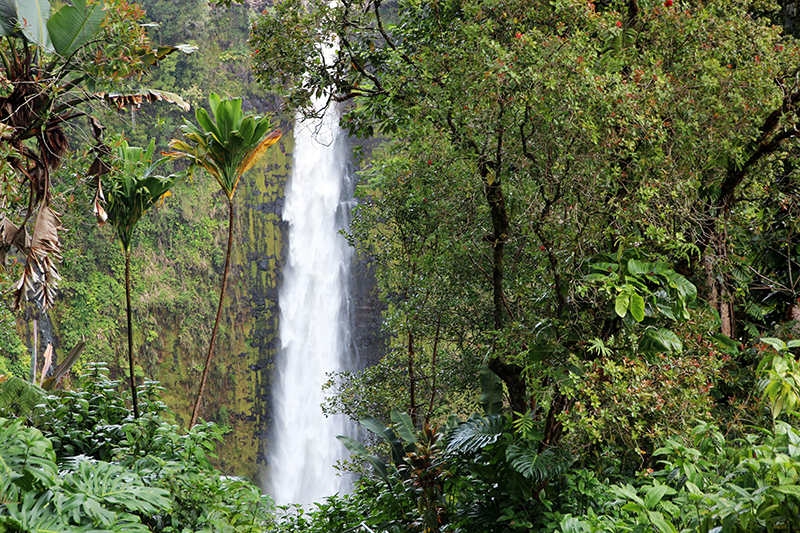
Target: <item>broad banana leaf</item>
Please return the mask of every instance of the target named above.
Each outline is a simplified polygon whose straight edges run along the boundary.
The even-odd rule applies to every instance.
[[[22,35],[15,23],[13,22],[17,17],[16,3],[12,0],[0,0],[0,36],[9,37],[21,37]]]
[[[16,17],[21,30],[25,37],[29,42],[34,43],[43,48],[46,52],[51,53],[54,51],[50,39],[47,26],[47,22],[50,17],[51,7],[48,0],[17,0],[17,13]]]
[[[85,0],[73,0],[73,6],[65,5],[55,12],[47,22],[47,27],[55,52],[66,58],[89,41],[99,31],[104,15],[101,4],[97,3],[87,9]]]

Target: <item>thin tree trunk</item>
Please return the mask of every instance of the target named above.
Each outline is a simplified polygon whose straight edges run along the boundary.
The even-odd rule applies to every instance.
[[[127,248],[125,251],[125,275],[126,297],[127,326],[128,342],[129,378],[135,419],[139,419],[139,413],[137,392],[134,373],[133,341],[132,330],[132,311],[130,291],[130,252]]]
[[[432,379],[431,391],[428,411],[425,420],[428,424],[433,411],[436,393],[436,372],[438,344],[440,337],[441,315],[437,321],[437,325],[432,352],[432,369],[431,373]]]
[[[414,355],[413,332],[408,332],[408,341],[407,356],[408,366],[410,403],[409,416],[410,414],[411,419],[416,426],[417,422],[417,414],[415,377],[414,370]]]
[[[37,319],[33,318],[33,349],[31,357],[31,383],[35,384],[36,369],[38,364],[37,360],[38,354],[38,324]]]
[[[229,271],[233,236],[234,214],[234,210],[232,198],[228,198],[229,208],[229,222],[228,243],[219,302],[216,317],[202,376],[189,427],[193,427],[199,416],[200,408],[207,381],[210,365],[223,307],[227,279]]]

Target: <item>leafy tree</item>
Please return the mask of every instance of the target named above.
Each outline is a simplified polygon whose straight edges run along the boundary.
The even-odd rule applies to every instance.
[[[294,106],[311,114],[310,97],[327,89],[333,101],[359,100],[345,112],[341,123],[356,135],[384,134],[395,141],[374,166],[377,195],[361,211],[367,223],[355,229],[358,237],[395,279],[393,294],[408,295],[409,307],[394,306],[416,329],[397,330],[406,344],[413,332],[415,344],[479,347],[489,350],[489,367],[505,382],[511,409],[520,415],[530,410],[545,423],[543,445],[557,443],[573,398],[564,391],[565,379],[583,380],[583,365],[606,358],[695,357],[701,349],[720,352],[713,334],[736,337],[734,255],[748,253],[736,245],[749,230],[778,168],[787,182],[796,183],[797,174],[783,172],[795,153],[796,102],[800,94],[794,75],[797,42],[754,13],[759,7],[746,1],[692,4],[570,1],[544,5],[512,0],[493,2],[444,0],[432,3],[399,2],[396,9],[380,2],[338,4],[283,2],[257,19],[253,28],[256,75]],[[319,61],[318,45],[336,40],[340,51],[332,62]],[[428,311],[441,319],[441,331],[435,336],[428,320],[414,318]],[[694,328],[680,325],[691,317]]]
[[[217,313],[202,376],[193,410],[190,427],[196,423],[199,414],[223,307],[233,239],[234,209],[233,198],[240,179],[264,154],[266,150],[281,138],[281,130],[273,130],[269,118],[255,115],[244,115],[241,98],[224,100],[214,93],[210,93],[209,102],[214,117],[213,121],[205,109],[199,108],[196,113],[197,126],[187,121],[181,129],[185,140],[171,140],[170,147],[174,150],[166,154],[173,158],[187,158],[192,166],[202,168],[215,178],[226,196],[229,216],[227,249]]]
[[[158,166],[165,162],[167,158],[153,159],[156,141],[152,140],[147,149],[130,146],[124,140],[118,148],[117,156],[123,167],[116,172],[112,172],[106,180],[107,213],[99,203],[103,200],[102,181],[98,178],[97,196],[95,200],[95,212],[101,224],[108,220],[114,228],[122,247],[125,258],[125,281],[128,346],[129,380],[133,403],[134,417],[139,418],[139,409],[135,382],[130,279],[130,252],[134,229],[141,218],[147,210],[170,194],[170,189],[182,178],[183,174],[173,174],[167,177],[155,174]]]
[[[141,8],[124,0],[113,0],[89,3],[79,0],[52,10],[48,0],[22,0],[18,2],[6,2],[0,14],[0,36],[6,38],[0,49],[0,58],[4,70],[0,78],[0,124],[4,154],[3,169],[5,180],[2,210],[2,255],[12,246],[24,252],[28,261],[16,286],[15,305],[33,289],[36,299],[46,308],[52,304],[59,276],[58,267],[61,260],[60,220],[51,207],[51,172],[58,168],[69,151],[65,128],[68,123],[91,113],[91,104],[105,102],[119,107],[164,99],[185,106],[181,98],[171,93],[146,89],[120,92],[112,92],[122,80],[139,76],[166,56],[176,51],[192,52],[195,48],[183,46],[158,47],[150,41],[140,23],[144,14]],[[33,237],[28,237],[25,227],[38,208]],[[8,185],[12,178],[11,169],[19,184]]]

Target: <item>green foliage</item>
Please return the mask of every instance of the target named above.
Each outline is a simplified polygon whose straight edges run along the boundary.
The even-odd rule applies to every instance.
[[[123,140],[117,150],[117,156],[122,167],[116,172],[111,172],[103,181],[107,203],[107,218],[115,230],[125,252],[129,254],[133,235],[138,222],[147,210],[168,195],[171,188],[185,176],[181,173],[165,176],[155,174],[157,167],[166,162],[166,158],[153,159],[155,148],[155,140],[152,140],[146,149],[129,145]],[[97,195],[103,199],[102,188]],[[106,221],[103,216],[101,222]]]
[[[776,338],[764,337],[759,340],[772,348],[762,359],[758,367],[758,373],[763,376],[760,385],[762,392],[772,405],[771,412],[774,421],[783,412],[790,414],[796,414],[800,409],[800,370],[796,359],[790,350],[800,347],[800,340],[785,342]]]
[[[212,92],[209,96],[209,103],[214,119],[202,108],[197,109],[195,115],[198,125],[187,122],[180,128],[186,141],[174,140],[169,143],[173,151],[166,154],[174,159],[187,158],[192,166],[204,169],[215,178],[229,199],[233,198],[237,186],[242,175],[250,169],[264,154],[267,148],[277,142],[281,136],[280,130],[269,131],[272,127],[268,116],[246,115],[242,110],[242,98],[224,99]]]
[[[292,108],[312,116],[311,96],[331,93],[336,100],[354,100],[340,123],[356,136],[386,135],[391,142],[372,152],[350,238],[377,266],[392,351],[380,370],[398,369],[392,378],[408,390],[401,395],[367,373],[349,381],[370,388],[342,387],[341,412],[360,412],[368,400],[384,418],[392,405],[410,405],[417,391],[438,377],[434,364],[459,360],[477,374],[481,363],[473,354],[489,354],[490,367],[503,381],[512,411],[532,411],[548,440],[571,439],[570,448],[598,455],[611,448],[628,455],[626,468],[643,466],[659,439],[713,413],[713,398],[733,403],[735,393],[713,391],[720,367],[736,368],[745,384],[755,372],[752,358],[737,356],[731,348],[752,334],[788,322],[796,311],[796,167],[797,83],[783,89],[770,81],[794,73],[798,42],[781,34],[752,2],[709,2],[694,5],[557,2],[545,5],[515,1],[444,1],[434,3],[281,2],[258,17],[253,25],[254,71],[264,84],[281,93]],[[328,42],[336,34],[339,52],[329,61],[320,63],[316,47]],[[745,330],[740,306],[750,299],[751,327]],[[723,333],[732,343],[721,349],[707,339]],[[599,390],[603,405],[583,410]],[[662,413],[672,394],[680,408]],[[448,395],[428,389],[433,404]],[[754,262],[754,246],[764,253],[765,262]],[[596,365],[616,374],[608,382]]]
[[[573,377],[571,384],[564,387],[565,393],[574,400],[569,410],[561,415],[565,427],[572,435],[566,438],[575,451],[580,449],[595,461],[612,468],[614,461],[607,463],[605,459],[611,452],[620,463],[613,467],[629,472],[646,467],[656,445],[668,436],[688,432],[694,419],[709,417],[715,404],[710,394],[719,373],[720,363],[713,353],[700,354],[680,357],[659,356],[652,364],[644,360],[601,358],[585,366],[582,375]]]
[[[25,426],[24,418],[0,420],[0,524],[13,531],[177,532],[182,531],[263,531],[270,521],[268,510],[271,504],[256,487],[241,479],[224,476],[212,468],[208,458],[224,432],[213,424],[198,425],[186,435],[162,418],[166,410],[158,395],[158,387],[151,382],[141,387],[143,415],[138,421],[131,418],[117,382],[109,381],[103,365],[97,365],[83,380],[80,390],[46,398],[29,421],[43,430]]]

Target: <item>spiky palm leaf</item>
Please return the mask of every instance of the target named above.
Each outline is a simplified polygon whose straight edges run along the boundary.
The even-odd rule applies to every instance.
[[[255,115],[243,115],[241,98],[224,99],[212,92],[209,97],[209,103],[216,122],[211,118],[206,110],[202,108],[197,109],[195,114],[198,125],[187,122],[180,128],[186,141],[174,139],[169,143],[172,150],[165,155],[175,158],[188,158],[193,165],[201,167],[215,177],[228,198],[232,199],[241,176],[251,168],[263,155],[268,147],[276,143],[282,135],[280,130],[269,131],[272,127],[269,118]]]
[[[105,180],[106,213],[109,221],[114,228],[125,250],[129,250],[135,226],[147,210],[154,205],[182,178],[184,174],[175,174],[164,176],[156,174],[157,167],[167,161],[166,157],[153,160],[155,141],[152,139],[147,149],[128,145],[126,141],[118,148],[117,155],[122,164],[121,172],[108,174]]]
[[[447,453],[472,454],[490,444],[496,442],[509,425],[508,419],[502,415],[488,415],[483,417],[475,416],[455,427],[447,436]]]

